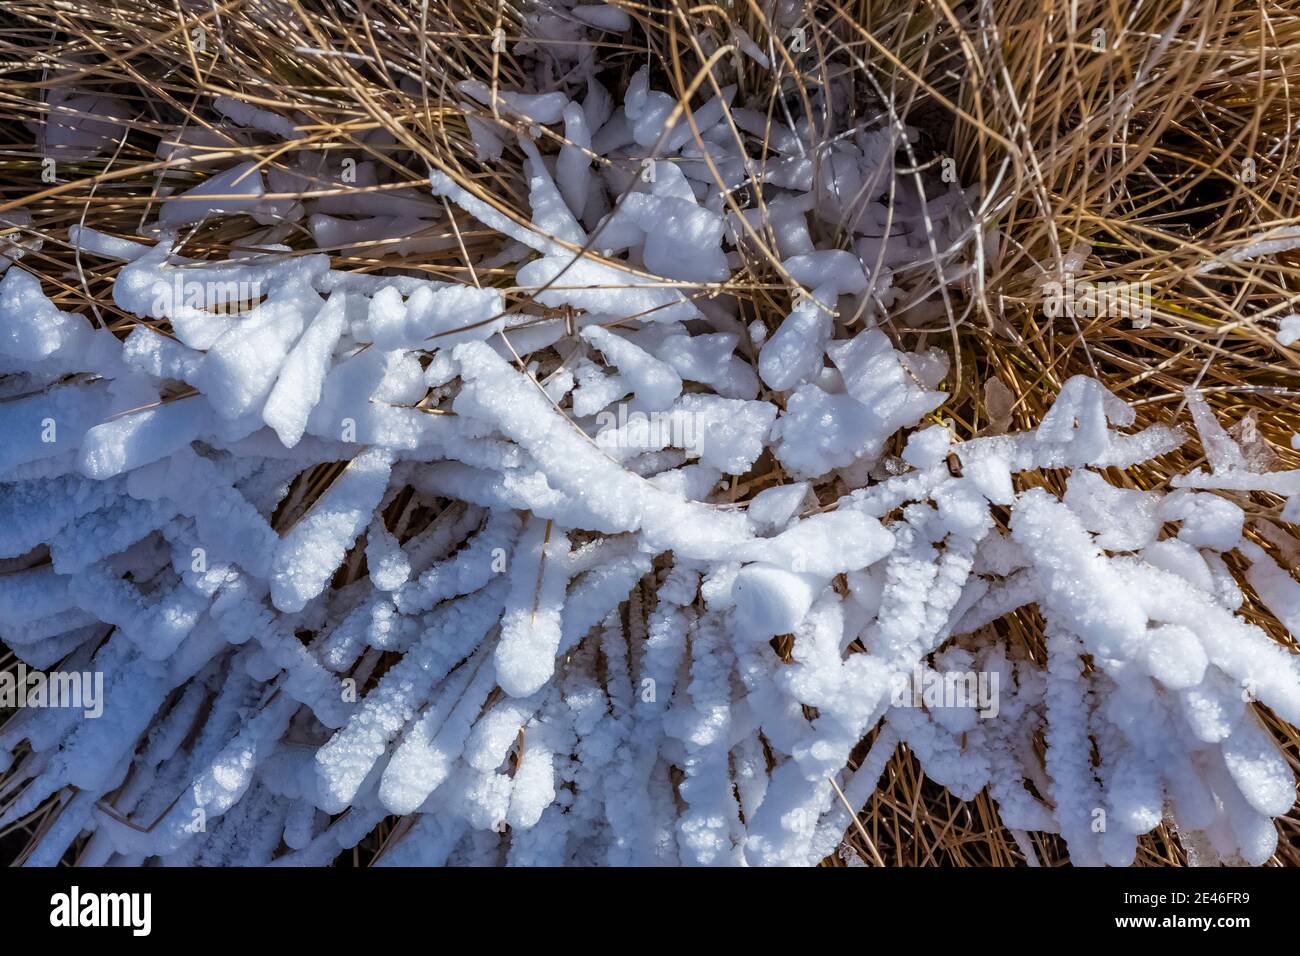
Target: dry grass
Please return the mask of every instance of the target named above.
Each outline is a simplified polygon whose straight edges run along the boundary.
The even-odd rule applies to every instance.
[[[740,84],[739,101],[761,100],[773,117],[832,78],[850,78],[857,117],[918,128],[907,161],[919,169],[953,156],[962,183],[971,186],[979,230],[997,232],[985,267],[952,285],[940,315],[894,314],[888,331],[908,347],[935,343],[955,353],[945,409],[959,437],[1035,424],[1065,378],[1092,373],[1138,409],[1139,423],[1187,421],[1181,392],[1198,384],[1225,422],[1250,417],[1280,467],[1300,467],[1288,441],[1300,428],[1300,354],[1276,345],[1276,319],[1292,311],[1300,261],[1294,254],[1238,264],[1226,260],[1249,236],[1298,223],[1300,128],[1300,1],[1154,0],[1137,6],[1088,0],[818,0],[810,3],[809,50],[796,56],[776,37],[774,71],[764,72],[729,46],[736,25],[766,49],[770,31],[759,0],[687,6],[679,0],[619,1],[637,23],[629,36],[601,44],[608,85],[617,86],[648,61],[656,82],[695,109],[725,81]],[[67,227],[79,222],[131,237],[156,213],[161,184],[186,186],[240,158],[275,166],[291,148],[370,158],[392,170],[391,188],[422,189],[435,166],[523,222],[527,212],[517,150],[487,168],[473,161],[463,114],[443,104],[448,85],[471,77],[508,90],[524,80],[517,57],[491,49],[495,29],[516,40],[521,19],[517,6],[434,0],[425,6],[393,0],[347,4],[290,0],[10,0],[0,14],[0,212],[22,205],[45,247],[24,260],[63,309],[81,311],[124,333],[138,320],[113,307],[113,268],[79,263],[67,243]],[[1067,862],[1059,839],[1006,832],[986,794],[964,803],[924,779],[913,756],[900,750],[847,842],[871,864],[972,866],[1024,864],[1027,846],[1045,866]],[[58,183],[44,183],[28,122],[41,120],[48,88],[65,83],[122,97],[133,111],[128,133],[113,152],[95,161],[60,165]],[[434,277],[501,286],[514,308],[541,312],[501,271],[473,270],[465,254],[495,247],[501,239],[450,209],[447,252],[401,257],[380,242],[331,249],[337,267],[367,271],[399,267]],[[297,142],[221,146],[171,164],[155,160],[158,138],[179,125],[212,126],[211,99],[223,92],[286,115],[301,114]],[[1143,329],[1123,318],[1045,318],[1038,287],[1083,242],[1093,250],[1079,271],[1088,279],[1150,283],[1153,321]],[[719,291],[774,328],[795,292],[766,241],[757,241],[741,271]],[[184,240],[188,256],[223,256],[273,238],[305,251],[314,249],[301,225],[267,232],[240,216],[203,226]],[[1194,441],[1175,455],[1109,477],[1132,487],[1155,488],[1202,461]],[[1277,521],[1281,502],[1266,495],[1242,495],[1251,536],[1290,566],[1287,539],[1259,522]],[[1161,828],[1141,842],[1139,865],[1174,865],[1186,860],[1176,836]],[[1041,621],[1023,611],[998,626],[1042,661]],[[1280,819],[1279,865],[1300,863],[1299,816]],[[0,848],[24,844],[51,818],[49,806],[0,837]],[[1246,591],[1248,616],[1284,643],[1292,640]],[[364,864],[403,823],[384,823],[352,859]],[[1300,733],[1265,715],[1297,770]],[[906,279],[918,288],[941,281],[933,263],[919,263]],[[300,480],[300,506],[331,478],[319,469]],[[733,490],[741,498],[780,478],[771,473],[750,475]],[[1009,412],[996,406],[994,379],[1014,398]],[[360,137],[387,129],[393,145],[381,147]],[[1027,480],[1059,488],[1062,476],[1042,473]],[[361,573],[355,559],[338,580]],[[412,530],[436,516],[414,515]]]

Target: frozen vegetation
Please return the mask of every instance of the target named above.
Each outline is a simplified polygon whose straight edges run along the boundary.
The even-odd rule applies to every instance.
[[[1011,831],[1059,832],[1076,864],[1130,864],[1138,836],[1170,820],[1198,862],[1267,860],[1296,791],[1292,770],[1251,703],[1300,724],[1297,658],[1244,618],[1229,556],[1278,620],[1300,629],[1300,584],[1243,535],[1243,511],[1221,492],[1267,491],[1290,499],[1283,520],[1300,519],[1300,472],[1265,471],[1192,391],[1185,406],[1209,461],[1163,494],[1116,483],[1123,470],[1182,446],[1191,431],[1163,425],[1134,429],[1135,413],[1092,378],[1072,377],[1037,427],[954,442],[941,416],[950,364],[944,349],[899,350],[889,311],[939,273],[956,282],[983,260],[963,190],[893,168],[911,133],[887,124],[824,136],[744,107],[731,86],[703,96],[689,121],[641,70],[617,103],[583,45],[550,44],[567,78],[545,93],[458,89],[482,160],[523,150],[530,219],[512,216],[435,168],[427,190],[288,201],[261,198],[321,182],[320,152],[288,152],[280,169],[235,166],[161,206],[151,245],[79,228],[70,237],[85,262],[119,260],[114,304],[144,321],[124,339],[55,306],[12,249],[0,290],[0,638],[29,667],[104,673],[104,714],[25,708],[0,729],[6,827],[58,793],[63,804],[27,862],[52,866],[83,833],[85,864],[326,865],[392,815],[406,816],[380,864],[814,864],[835,850],[900,743],[959,799],[987,790]],[[366,239],[427,249],[452,208],[506,240],[493,259],[522,297],[485,286],[343,272],[264,236],[263,252],[225,262],[191,261],[175,251],[186,225],[224,214],[304,223],[323,249]],[[721,289],[761,235],[791,293],[783,322],[748,324]],[[593,4],[532,25],[554,41],[627,28],[625,13]],[[294,120],[225,97],[215,108],[240,135],[293,138]],[[903,682],[968,674],[985,677],[997,700],[917,700]],[[1045,621],[1046,659],[1032,659],[991,625],[1028,605]],[[111,103],[96,128],[54,127],[66,149],[113,142]],[[1068,476],[1061,497],[1017,476],[1043,468]],[[230,290],[256,289],[248,309],[220,310]],[[383,175],[362,162],[358,183]],[[743,55],[768,59],[746,36]]]

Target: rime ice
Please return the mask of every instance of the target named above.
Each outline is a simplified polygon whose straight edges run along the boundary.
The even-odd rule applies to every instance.
[[[1265,491],[1287,499],[1283,521],[1300,515],[1300,473],[1262,470],[1194,391],[1187,400],[1209,467],[1175,478],[1170,493],[1116,484],[1114,473],[1179,447],[1183,422],[1134,429],[1135,413],[1092,378],[1069,378],[1037,427],[958,441],[943,414],[950,359],[939,347],[905,351],[897,325],[931,255],[962,256],[966,194],[935,182],[928,212],[891,159],[906,132],[858,127],[818,143],[807,119],[771,121],[729,86],[703,93],[687,118],[641,68],[620,103],[597,81],[592,42],[629,28],[625,10],[564,2],[567,18],[528,13],[528,27],[554,41],[523,50],[559,88],[508,91],[467,79],[454,91],[480,159],[522,154],[527,208],[516,220],[442,169],[430,170],[429,187],[278,201],[264,195],[338,185],[311,151],[290,148],[275,169],[236,164],[165,200],[149,245],[76,228],[68,238],[83,256],[121,260],[113,300],[142,323],[123,340],[53,303],[16,246],[0,256],[0,640],[28,666],[98,671],[106,678],[102,717],[27,710],[0,729],[0,760],[18,781],[0,828],[67,794],[30,858],[53,866],[83,832],[88,863],[327,864],[393,813],[406,816],[380,863],[813,865],[837,849],[854,811],[866,805],[895,747],[905,743],[930,778],[965,800],[986,789],[1007,828],[1060,833],[1076,864],[1131,864],[1139,836],[1167,820],[1229,862],[1264,863],[1295,795],[1295,775],[1251,704],[1300,722],[1300,669],[1293,654],[1246,620],[1232,566],[1242,565],[1255,596],[1294,632],[1300,625],[1300,585],[1244,532],[1244,511],[1223,493]],[[447,209],[502,250],[471,254],[461,281],[335,270],[327,254],[366,244],[408,251],[449,249]],[[309,255],[272,242],[226,262],[182,258],[176,228],[232,216],[298,224],[322,249]],[[45,135],[73,152],[100,151],[117,104],[68,97]],[[221,96],[214,108],[234,126],[292,143],[296,119]],[[1030,605],[1045,620],[1046,659],[1035,660],[989,625]],[[756,255],[778,283],[763,318],[740,305],[729,284]],[[900,698],[900,681],[996,689],[995,701]],[[216,309],[230,283],[257,289],[240,311]],[[738,30],[739,53],[766,70],[767,54]],[[1061,496],[1021,474],[1060,469]],[[1276,237],[1241,250],[1243,260],[1281,248]],[[848,759],[873,730],[876,741],[853,773]],[[358,166],[357,183],[378,184],[384,170]],[[1284,345],[1298,336],[1292,315],[1278,329]]]

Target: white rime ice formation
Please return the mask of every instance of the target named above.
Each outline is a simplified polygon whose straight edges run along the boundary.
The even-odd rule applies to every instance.
[[[1171,451],[1188,437],[1174,426],[1133,430],[1134,412],[1092,378],[1070,378],[1037,428],[954,443],[938,417],[948,365],[943,352],[897,350],[888,311],[974,243],[962,191],[892,169],[909,130],[853,128],[831,138],[744,107],[729,86],[669,126],[676,101],[638,72],[620,105],[598,80],[585,35],[628,28],[618,10],[592,5],[534,19],[540,62],[564,66],[566,80],[540,95],[460,85],[477,149],[490,162],[520,136],[532,221],[517,220],[435,169],[426,196],[371,192],[363,203],[268,204],[260,195],[304,188],[324,173],[304,153],[267,189],[256,166],[231,168],[162,208],[155,245],[130,242],[81,228],[68,237],[86,259],[120,259],[115,305],[173,330],[167,337],[142,324],[123,340],[54,304],[19,259],[0,284],[0,639],[28,667],[103,674],[104,711],[22,708],[0,731],[4,828],[58,794],[59,810],[26,862],[52,866],[87,832],[82,863],[326,865],[392,814],[409,817],[380,856],[381,864],[814,864],[835,850],[900,742],[959,799],[987,789],[1008,828],[1061,834],[1076,864],[1130,864],[1138,836],[1170,820],[1199,861],[1265,862],[1296,792],[1292,771],[1251,704],[1300,724],[1297,658],[1244,618],[1228,554],[1279,621],[1300,634],[1300,584],[1243,534],[1243,511],[1223,493],[1266,491],[1289,499],[1283,520],[1300,520],[1300,472],[1267,471],[1192,392],[1187,402],[1209,462],[1162,494],[1114,484],[1118,471]],[[378,238],[408,250],[453,207],[507,241],[492,265],[545,310],[516,308],[494,288],[333,271],[328,253],[300,254],[270,241],[236,261],[195,262],[178,255],[176,227],[223,214],[270,223],[304,218],[322,249]],[[760,243],[793,290],[789,315],[773,329],[749,327],[722,287]],[[995,701],[917,699],[904,681],[955,674],[988,677]],[[293,137],[293,120],[226,98],[216,106],[242,136]],[[1031,605],[1045,622],[1046,658],[1033,660],[990,625]],[[1015,479],[1040,468],[1069,475],[1062,497]],[[214,298],[256,287],[252,308],[225,314]],[[730,490],[749,472],[773,477],[736,504]],[[853,771],[848,758],[875,731],[872,747]],[[747,36],[739,48],[758,63],[768,59]],[[547,156],[543,126],[567,143]],[[769,642],[792,634],[787,662]]]

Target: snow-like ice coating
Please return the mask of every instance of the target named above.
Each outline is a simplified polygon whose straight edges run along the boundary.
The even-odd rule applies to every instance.
[[[262,199],[325,176],[307,151],[289,172],[236,164],[162,204],[153,246],[74,229],[80,255],[123,260],[113,295],[121,311],[170,323],[171,336],[141,325],[123,340],[54,305],[14,251],[0,257],[0,639],[29,666],[102,671],[107,689],[103,717],[25,709],[0,730],[0,761],[25,788],[0,816],[3,828],[67,787],[78,788],[27,862],[54,865],[81,832],[93,834],[81,858],[90,863],[327,864],[391,813],[415,817],[381,864],[814,864],[836,849],[855,810],[866,804],[891,753],[905,743],[931,778],[965,800],[987,788],[1007,828],[1060,833],[1077,864],[1130,864],[1138,837],[1168,818],[1204,860],[1266,861],[1296,792],[1292,770],[1249,702],[1300,724],[1300,668],[1294,655],[1246,620],[1226,555],[1243,560],[1254,593],[1294,633],[1300,633],[1300,584],[1243,534],[1242,509],[1215,491],[1267,491],[1287,498],[1286,521],[1300,516],[1300,472],[1260,472],[1194,391],[1187,398],[1210,468],[1178,477],[1170,494],[1113,485],[1114,472],[1178,448],[1187,434],[1162,424],[1134,431],[1134,412],[1093,379],[1071,378],[1036,428],[957,442],[939,418],[949,362],[942,350],[902,351],[886,322],[903,274],[971,241],[960,188],[932,183],[927,224],[914,177],[895,177],[892,159],[908,130],[864,127],[815,145],[806,120],[787,127],[734,102],[735,88],[703,96],[690,124],[642,69],[619,104],[587,65],[565,89],[528,94],[460,83],[476,149],[489,160],[515,142],[524,155],[531,218],[517,222],[440,169],[431,171],[429,196],[389,192],[288,203]],[[226,262],[188,261],[175,253],[176,227],[218,216],[301,217],[322,248],[358,241],[404,243],[446,214],[443,200],[510,242],[498,263],[515,289],[346,273],[282,245]],[[742,262],[737,249],[762,240],[790,291],[788,314],[771,328],[750,328],[722,289]],[[998,699],[915,702],[908,680],[947,674],[983,674]],[[1047,657],[1033,660],[989,625],[1029,605],[1046,621]],[[112,141],[112,111],[69,97],[67,113],[107,112],[105,120],[50,127],[69,150]],[[215,108],[236,125],[290,139],[295,120],[223,96]],[[628,29],[627,13],[599,4],[574,6],[557,37]],[[1016,476],[1045,467],[1069,473],[1061,498]],[[257,290],[242,312],[215,308],[231,286]],[[853,772],[849,753],[876,728],[875,744]],[[302,474],[328,482],[304,510]],[[753,473],[767,477],[738,503],[729,492]],[[765,67],[767,56],[745,35],[741,51]],[[547,156],[543,125],[566,142]],[[734,203],[748,183],[762,208]],[[769,639],[793,636],[784,660]]]

